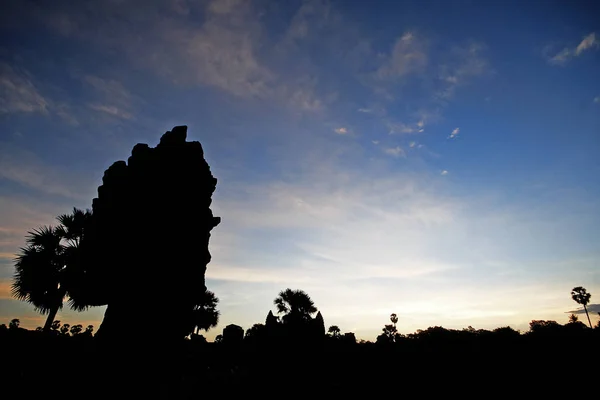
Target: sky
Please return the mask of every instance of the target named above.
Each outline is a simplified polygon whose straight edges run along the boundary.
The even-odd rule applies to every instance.
[[[525,332],[532,319],[551,319],[566,324],[570,311],[579,309],[569,296],[573,286],[585,286],[592,295],[593,310],[600,311],[600,65],[600,4],[592,1],[377,1],[107,0],[55,1],[7,0],[0,16],[0,323],[17,317],[27,329],[43,325],[44,318],[30,306],[9,297],[15,257],[28,230],[55,222],[55,216],[77,208],[90,208],[105,169],[117,160],[126,160],[136,142],[155,146],[163,133],[177,125],[188,125],[188,140],[200,140],[217,184],[211,209],[223,221],[212,233],[206,286],[220,298],[221,323],[206,334],[210,340],[231,322],[246,328],[264,321],[279,291],[288,288],[306,290],[324,316],[326,326],[334,325],[361,338],[373,341],[392,313],[398,314],[398,330],[404,334],[431,327],[491,329],[508,325]],[[57,316],[62,322],[100,325],[104,306],[81,313],[64,310]]]

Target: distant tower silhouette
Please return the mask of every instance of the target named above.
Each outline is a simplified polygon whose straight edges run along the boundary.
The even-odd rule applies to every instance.
[[[243,340],[244,336],[244,329],[236,324],[231,324],[226,326],[223,330],[223,343],[225,344],[232,345],[241,344]]]
[[[271,328],[279,324],[279,321],[277,317],[275,316],[274,315],[272,311],[269,311],[269,312],[266,318],[265,325],[267,328]]]
[[[325,335],[325,325],[323,317],[320,311],[319,311],[315,317],[311,322],[312,322],[313,329],[315,337],[320,338],[324,337]]]

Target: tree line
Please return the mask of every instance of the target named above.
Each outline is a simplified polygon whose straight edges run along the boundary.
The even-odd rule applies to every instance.
[[[326,331],[323,317],[308,294],[302,290],[288,288],[280,292],[273,302],[277,314],[269,311],[264,323],[256,323],[246,330],[234,323],[225,327],[222,334],[216,335],[214,342],[218,344],[279,345],[286,343],[313,343],[321,341],[332,344],[372,344],[364,339],[357,341],[354,331],[343,333],[339,326],[331,325]],[[400,333],[397,326],[399,319],[397,313],[392,313],[389,318],[390,323],[384,325],[374,343],[379,345],[404,344],[429,338],[456,337],[494,337],[507,339],[519,337],[523,334],[549,336],[572,335],[591,330],[600,331],[600,321],[593,327],[587,309],[591,296],[584,287],[574,287],[571,292],[572,299],[584,308],[589,326],[579,320],[577,315],[571,314],[567,324],[562,325],[553,320],[532,320],[529,325],[529,331],[522,333],[508,326],[491,330],[475,329],[470,326],[461,330],[446,329],[440,326],[436,326],[406,334]],[[185,338],[194,343],[208,343],[201,331],[207,332],[218,325],[220,313],[217,309],[219,300],[213,292],[207,290],[200,298],[194,312],[194,330]],[[80,336],[93,337],[94,328],[91,324],[84,329],[82,325],[61,324],[59,320],[47,321],[45,327],[36,327],[35,332],[50,334],[56,336]],[[17,331],[21,329],[19,319],[12,319],[8,325],[0,324],[0,332]],[[56,228],[55,231],[62,232],[65,228]],[[44,328],[49,324],[49,329]]]

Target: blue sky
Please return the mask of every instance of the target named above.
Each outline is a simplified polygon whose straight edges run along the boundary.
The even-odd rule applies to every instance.
[[[89,208],[104,171],[114,160],[126,159],[137,142],[156,144],[162,133],[176,125],[189,125],[188,139],[201,141],[214,175],[219,179],[212,209],[223,221],[213,232],[207,286],[221,299],[222,325],[208,334],[211,338],[230,322],[247,328],[265,318],[278,292],[288,287],[308,291],[327,322],[366,339],[374,339],[392,311],[399,315],[399,331],[406,333],[430,326],[492,328],[508,325],[524,330],[531,319],[553,319],[564,323],[575,306],[569,295],[571,287],[582,285],[595,296],[600,296],[600,180],[600,28],[598,4],[588,1],[511,2],[441,1],[265,1],[214,0],[37,2],[9,1],[0,19],[0,315],[1,319],[19,317],[26,328],[43,324],[29,306],[11,299],[8,290],[13,270],[12,260],[28,229],[53,222],[54,216],[76,207]],[[58,316],[61,321],[100,324],[103,307],[79,314],[66,311]]]

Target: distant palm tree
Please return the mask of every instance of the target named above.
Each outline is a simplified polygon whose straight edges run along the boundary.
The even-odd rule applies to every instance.
[[[579,322],[579,318],[575,314],[571,314],[569,317],[569,323],[573,323],[572,324]]]
[[[283,320],[284,322],[297,321],[305,321],[310,320],[312,314],[316,313],[317,309],[314,305],[314,303],[307,293],[301,290],[293,290],[289,288],[280,292],[278,296],[274,301],[274,303],[277,308],[278,313],[284,313]]]
[[[572,289],[571,294],[573,300],[584,307],[585,312],[591,329],[593,328],[588,312],[587,308],[587,304],[589,303],[591,296],[590,292],[588,294],[586,289],[580,286],[581,287],[576,287]]]
[[[397,314],[393,313],[390,316],[390,320],[393,324],[395,328],[398,321],[398,319]]]
[[[74,209],[73,215],[62,215],[57,218],[62,223],[59,227],[45,226],[29,232],[26,241],[26,247],[22,248],[15,261],[15,274],[12,286],[12,293],[13,297],[33,304],[36,310],[48,315],[43,330],[49,332],[59,309],[62,309],[64,297],[69,295],[69,286],[73,287],[76,281],[72,278],[77,264],[77,251],[80,241],[83,236],[83,229],[86,219],[90,218],[91,213]],[[71,308],[78,311],[87,309],[87,304],[75,301],[73,297],[69,296]]]

